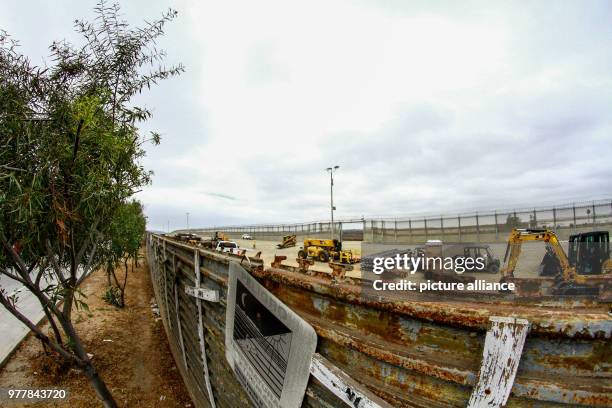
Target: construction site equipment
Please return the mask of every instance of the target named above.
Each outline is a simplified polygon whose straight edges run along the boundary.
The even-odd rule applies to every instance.
[[[569,237],[568,261],[571,266],[576,268],[577,274],[584,275],[596,275],[608,273],[612,270],[612,261],[610,258],[610,252],[609,231],[596,231],[576,234]]]
[[[483,270],[475,269],[469,272],[481,272],[497,274],[500,269],[500,260],[491,252],[490,245],[474,243],[465,243],[450,246],[444,250],[444,256],[449,256],[455,258],[471,259],[472,262],[479,258],[483,260],[484,266]]]
[[[229,237],[222,232],[218,231],[215,231],[213,236],[209,238],[202,241],[201,246],[205,248],[214,249],[216,249],[218,243],[222,241],[230,241]]]
[[[342,242],[336,239],[318,239],[306,238],[302,247],[298,253],[298,257],[304,259],[311,258],[322,262],[335,261],[345,264],[359,263],[359,259],[349,250],[342,250]]]
[[[550,259],[554,257],[558,263],[558,272],[554,277],[554,282],[550,288],[553,295],[599,295],[601,289],[607,290],[612,282],[612,260],[610,260],[609,233],[605,231],[577,234],[570,237],[570,259],[566,254],[556,234],[548,229],[513,229],[508,239],[508,243],[504,259],[506,265],[502,272],[502,281],[510,280],[519,282],[526,279],[515,278],[514,274],[521,251],[523,242],[536,241],[546,242],[547,248],[547,253],[542,261],[545,270],[551,263]],[[596,274],[601,275],[600,280],[585,277],[585,270],[590,275]]]
[[[287,235],[289,236],[284,236],[281,243],[276,245],[279,250],[280,249],[288,248],[296,246],[296,235]]]
[[[177,241],[185,242],[191,245],[197,245],[201,243],[202,239],[201,237],[195,234],[191,233],[177,233],[174,237],[174,239],[179,240]]]

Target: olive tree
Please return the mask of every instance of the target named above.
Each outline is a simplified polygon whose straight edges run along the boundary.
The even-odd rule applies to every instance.
[[[159,144],[159,134],[143,135],[137,126],[152,115],[147,109],[134,105],[133,97],[162,80],[183,72],[182,65],[167,68],[162,65],[165,54],[154,45],[163,33],[165,24],[175,18],[177,12],[170,10],[158,20],[134,29],[121,19],[118,5],[108,5],[102,1],[95,7],[95,22],[75,21],[75,29],[85,40],[80,46],[57,41],[50,46],[52,63],[38,68],[19,52],[18,44],[6,33],[0,30],[0,277],[0,303],[32,331],[44,346],[60,358],[81,369],[106,407],[116,407],[111,394],[96,370],[72,321],[72,309],[86,305],[78,286],[92,269],[105,265],[107,254],[98,247],[114,233],[110,222],[125,202],[151,180],[151,174],[139,163],[144,153],[143,145],[149,140]],[[19,311],[17,298],[1,288],[3,279],[11,279],[19,283],[38,300],[49,322],[52,334],[46,334]]]
[[[103,254],[106,261],[106,272],[108,277],[109,283],[105,297],[106,301],[121,308],[125,307],[125,294],[128,278],[129,266],[130,260],[132,263],[132,270],[137,263],[139,251],[144,237],[146,225],[146,219],[143,213],[141,203],[137,201],[123,203],[116,212],[109,226],[110,232],[107,236],[106,241],[101,244]],[[123,279],[117,277],[117,270],[119,267],[123,268]]]

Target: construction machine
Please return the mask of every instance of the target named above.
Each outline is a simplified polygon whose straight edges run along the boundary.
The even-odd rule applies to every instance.
[[[200,244],[202,240],[203,239],[199,236],[195,234],[191,233],[176,233],[173,238],[179,241],[184,242],[188,244],[196,246]]]
[[[609,231],[594,231],[570,235],[569,242],[568,259],[570,266],[575,267],[577,274],[584,275],[597,275],[609,273],[612,268],[612,261],[610,258],[610,252]]]
[[[605,231],[577,234],[570,237],[570,257],[567,256],[558,238],[554,232],[547,229],[513,229],[508,239],[508,243],[504,259],[505,267],[502,271],[502,281],[512,281],[516,283],[518,292],[531,292],[531,294],[548,295],[592,295],[602,297],[606,299],[610,296],[610,289],[612,282],[612,260],[610,260],[609,233]],[[540,241],[546,243],[547,251],[540,268],[540,275],[552,275],[552,273],[541,273],[548,268],[555,271],[553,278],[516,278],[514,274],[521,251],[523,242]],[[586,274],[600,276],[592,276],[587,278]],[[544,288],[545,292],[540,291]]]
[[[278,249],[281,249],[293,247],[297,244],[296,235],[287,235],[289,236],[284,236],[281,243],[276,245]]]
[[[335,261],[344,264],[349,264],[358,263],[359,259],[349,250],[342,250],[342,242],[336,239],[318,239],[306,238],[304,241],[303,246],[298,253],[298,257],[304,259],[311,258],[322,262]]]
[[[216,248],[218,243],[224,241],[230,241],[229,237],[222,232],[220,231],[215,231],[213,236],[202,241],[201,246],[205,248],[211,249],[215,249]]]

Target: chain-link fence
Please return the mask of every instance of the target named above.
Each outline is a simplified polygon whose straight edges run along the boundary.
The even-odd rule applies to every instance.
[[[203,235],[221,231],[233,238],[239,238],[243,234],[249,234],[253,239],[277,240],[286,235],[295,234],[299,239],[306,236],[313,237],[334,237],[349,241],[353,240],[368,242],[418,244],[431,239],[440,239],[446,242],[504,242],[512,228],[547,228],[553,230],[561,240],[567,240],[571,234],[597,230],[611,231],[612,221],[612,199],[557,205],[546,207],[482,211],[455,215],[365,218],[337,220],[333,225],[328,221],[288,224],[274,224],[218,227],[192,230]]]

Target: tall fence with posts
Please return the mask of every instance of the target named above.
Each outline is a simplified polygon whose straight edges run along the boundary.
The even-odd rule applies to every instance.
[[[221,231],[233,238],[239,238],[245,233],[255,239],[270,240],[280,240],[284,235],[296,234],[299,240],[304,237],[325,238],[333,236],[347,241],[354,240],[372,243],[386,243],[419,244],[431,239],[440,239],[446,242],[476,242],[499,243],[504,242],[512,228],[547,228],[554,231],[562,240],[567,240],[570,235],[581,232],[600,230],[612,231],[612,199],[601,200],[532,208],[481,211],[452,215],[434,215],[395,217],[374,217],[336,220],[333,225],[328,221],[286,224],[271,224],[215,227],[192,230],[203,235],[212,234],[216,231]]]

